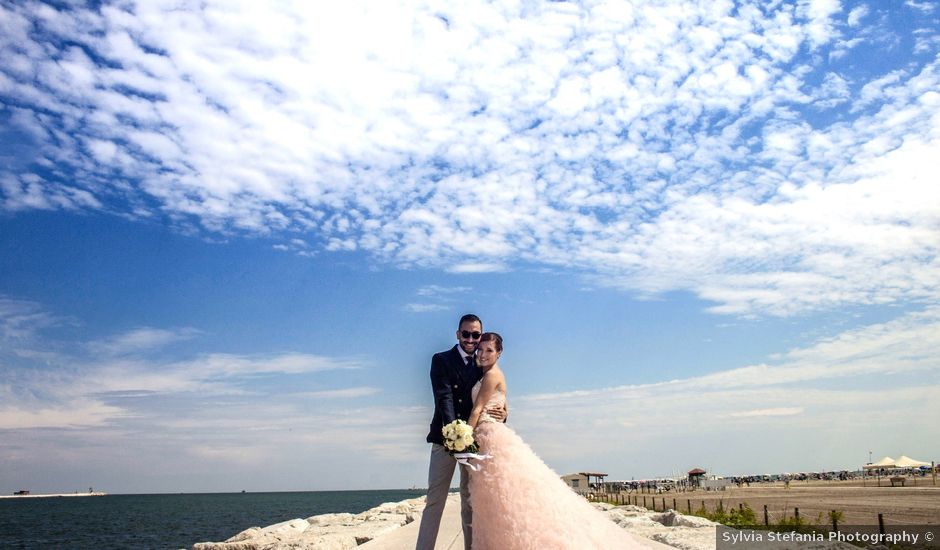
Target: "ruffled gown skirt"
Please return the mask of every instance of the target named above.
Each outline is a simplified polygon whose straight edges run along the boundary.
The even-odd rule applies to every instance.
[[[474,435],[482,453],[489,454],[494,458],[478,462],[482,469],[471,473],[470,484],[472,510],[472,550],[559,550],[628,549],[649,547],[611,521],[607,516],[571,490],[531,449],[514,431],[500,423],[486,422],[478,425]]]

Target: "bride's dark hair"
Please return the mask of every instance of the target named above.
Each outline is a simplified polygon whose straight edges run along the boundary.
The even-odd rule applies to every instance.
[[[501,336],[497,333],[493,332],[487,332],[482,335],[480,339],[480,343],[487,341],[494,341],[495,343],[497,352],[503,352],[503,340]]]

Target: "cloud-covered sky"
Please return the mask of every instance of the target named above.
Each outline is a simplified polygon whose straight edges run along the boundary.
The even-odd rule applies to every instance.
[[[601,468],[617,478],[663,475],[706,464],[722,473],[856,467],[869,451],[940,459],[935,437],[887,421],[935,415],[938,371],[937,303],[940,299],[940,193],[935,166],[940,144],[940,7],[927,1],[636,2],[408,2],[404,3],[238,2],[22,2],[0,5],[0,432],[0,453],[12,467],[0,474],[0,489],[108,486],[127,491],[240,489],[243,474],[271,464],[256,489],[338,488],[333,481],[279,474],[308,466],[369,471],[354,487],[422,485],[426,458],[422,441],[431,406],[425,370],[430,354],[449,345],[457,316],[473,309],[508,339],[506,362],[515,401],[512,421],[556,469]],[[726,443],[731,434],[743,433],[769,454]],[[613,456],[622,441],[630,441],[633,456]],[[892,432],[873,442],[873,424]]]

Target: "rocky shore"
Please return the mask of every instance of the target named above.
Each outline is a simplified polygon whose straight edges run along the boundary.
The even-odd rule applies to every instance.
[[[420,518],[426,500],[422,497],[394,503],[386,503],[358,514],[345,513],[325,514],[303,519],[295,519],[262,528],[253,526],[223,542],[201,542],[194,545],[192,550],[348,550],[387,534]],[[594,504],[606,513],[613,521],[631,533],[683,550],[714,550],[716,545],[715,530],[717,524],[706,519],[683,515],[673,511],[653,512],[641,507]]]
[[[385,503],[358,514],[344,513],[323,514],[303,519],[295,519],[262,528],[253,526],[222,542],[201,542],[194,545],[192,550],[283,550],[287,549],[330,550],[343,550],[350,549],[419,519],[424,506],[425,496],[394,503]]]

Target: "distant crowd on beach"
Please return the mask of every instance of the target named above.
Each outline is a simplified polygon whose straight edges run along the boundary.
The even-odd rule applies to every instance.
[[[591,490],[612,493],[651,493],[684,492],[706,487],[717,479],[725,486],[749,487],[753,484],[772,483],[782,483],[788,486],[790,482],[807,481],[841,481],[860,480],[879,476],[896,475],[924,477],[931,474],[930,467],[899,469],[876,469],[851,471],[847,470],[820,472],[803,472],[721,477],[714,475],[712,480],[689,478],[674,479],[664,478],[645,480],[609,481],[599,484],[591,483]],[[936,467],[940,473],[940,466]]]

